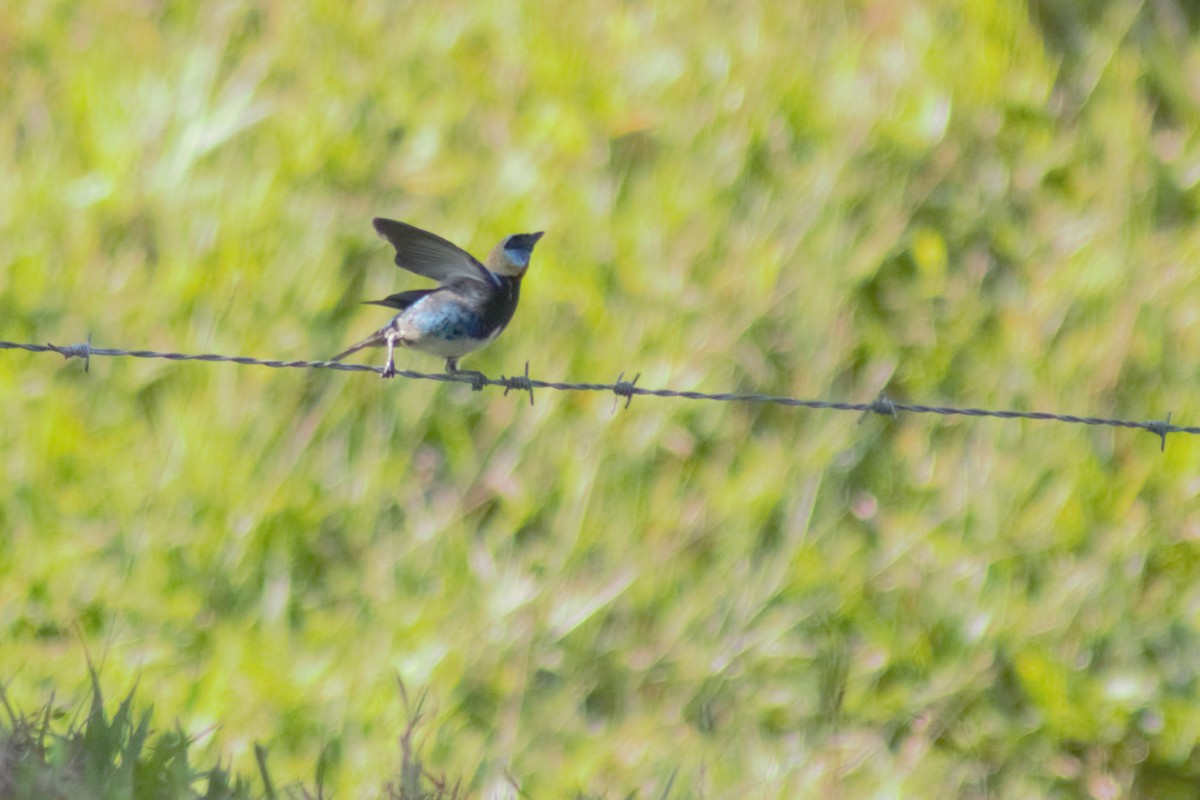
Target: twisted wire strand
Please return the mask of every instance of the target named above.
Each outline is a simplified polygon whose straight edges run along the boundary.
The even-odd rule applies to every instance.
[[[792,397],[754,393],[709,393],[689,390],[653,389],[636,385],[639,375],[626,382],[623,372],[614,383],[558,382],[530,378],[528,361],[523,375],[490,378],[478,372],[426,373],[408,370],[396,370],[396,376],[408,379],[466,383],[478,391],[485,386],[503,387],[506,395],[511,391],[527,392],[532,405],[534,389],[613,393],[614,401],[624,398],[627,409],[634,396],[643,396],[701,401],[759,403],[816,409],[859,412],[894,417],[900,412],[981,418],[1019,419],[1145,430],[1160,437],[1164,449],[1167,435],[1173,433],[1200,434],[1200,427],[1173,425],[1168,414],[1165,420],[1142,421],[1041,412],[897,403],[882,395],[869,403],[801,399]],[[0,341],[0,350],[17,349],[33,352],[55,352],[67,358],[83,358],[87,371],[92,356],[125,357],[179,361],[224,362],[273,368],[319,369],[382,373],[382,367],[329,361],[293,360],[267,360],[249,357],[217,354],[196,354],[92,347],[90,339],[85,343],[62,346]]]

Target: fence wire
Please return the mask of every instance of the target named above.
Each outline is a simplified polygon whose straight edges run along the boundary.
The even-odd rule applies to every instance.
[[[1200,434],[1200,427],[1173,425],[1169,413],[1165,420],[1141,421],[1040,412],[913,404],[895,402],[883,395],[867,403],[800,399],[794,397],[752,393],[714,393],[648,388],[636,385],[640,374],[627,381],[622,373],[614,383],[580,383],[547,381],[530,378],[528,361],[523,375],[491,378],[479,372],[427,373],[396,369],[395,376],[407,379],[467,383],[477,392],[487,386],[503,387],[505,396],[511,391],[527,392],[531,406],[534,401],[534,388],[568,392],[605,392],[625,400],[624,407],[628,408],[634,396],[641,396],[706,401],[772,404],[785,406],[876,414],[894,418],[901,412],[939,415],[1034,420],[1145,430],[1161,438],[1161,449],[1165,449],[1166,436],[1173,433]],[[82,358],[87,372],[93,356],[232,363],[276,368],[315,369],[382,373],[382,367],[329,361],[292,360],[286,361],[216,354],[194,354],[92,347],[90,339],[84,343],[64,346],[0,341],[0,350],[17,349],[38,353],[53,352],[68,358]]]

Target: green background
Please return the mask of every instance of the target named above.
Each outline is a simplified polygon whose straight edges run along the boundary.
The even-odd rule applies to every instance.
[[[161,727],[183,726],[202,755],[248,771],[260,741],[280,782],[306,781],[327,746],[338,797],[376,792],[395,765],[406,715],[396,679],[425,700],[421,742],[429,767],[485,795],[518,785],[531,797],[662,795],[717,797],[1191,797],[1200,775],[1200,481],[1195,440],[1073,425],[906,415],[894,421],[826,411],[639,397],[624,411],[606,394],[518,394],[355,373],[95,358],[90,373],[56,356],[0,351],[0,679],[15,705],[33,711],[52,695],[69,716],[87,696],[89,656],[113,699],[134,687]],[[369,219],[384,214],[433,230],[481,256],[506,233],[544,229],[510,329],[463,367],[554,380],[612,382],[621,372],[645,387],[956,404],[1200,423],[1193,376],[1199,359],[1200,20],[1181,2],[975,1],[579,3],[191,2],[15,0],[0,19],[0,339],[289,358],[324,359],[387,321],[386,311],[357,303],[425,283],[394,268]],[[439,371],[432,357],[401,352],[400,368]]]

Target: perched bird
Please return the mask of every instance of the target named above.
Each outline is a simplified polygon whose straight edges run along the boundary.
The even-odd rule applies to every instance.
[[[395,376],[394,352],[396,347],[408,347],[445,358],[447,373],[458,373],[458,359],[494,340],[512,318],[518,303],[521,280],[528,268],[532,251],[543,232],[510,235],[497,244],[483,265],[464,250],[434,234],[395,220],[376,218],[373,222],[376,231],[396,248],[395,264],[408,271],[439,281],[438,288],[404,291],[370,303],[398,309],[399,313],[383,328],[333,358],[335,362],[363,348],[387,346],[387,359],[382,375],[385,379]]]

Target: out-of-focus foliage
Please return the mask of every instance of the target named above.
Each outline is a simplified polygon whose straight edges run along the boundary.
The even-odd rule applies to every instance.
[[[1,353],[0,679],[21,706],[88,692],[87,652],[112,696],[138,683],[155,710],[246,771],[260,741],[281,777],[303,779],[324,751],[338,796],[359,796],[388,775],[405,718],[394,680],[427,690],[429,765],[489,793],[517,782],[531,797],[674,792],[704,796],[1191,797],[1200,729],[1200,539],[1196,441],[1067,425],[921,417],[883,420],[782,408],[643,399],[614,414],[611,396],[474,394],[467,386],[379,381],[369,375],[106,359],[91,367],[13,351]],[[383,322],[387,313],[357,302],[423,284],[396,269],[368,221],[381,213],[427,227],[481,254],[508,232],[546,229],[509,331],[463,365],[488,372],[601,382],[641,372],[640,385],[869,400],[882,390],[899,399],[1197,422],[1200,60],[1195,13],[1175,0],[1088,2],[623,3],[172,2],[15,0],[0,15],[0,339],[243,354],[285,359],[326,357]],[[439,369],[429,357],[403,352],[400,366]]]
[[[135,711],[132,692],[108,714],[100,686],[93,675],[93,688],[86,713],[60,733],[51,722],[53,707],[48,707],[32,718],[16,712],[0,690],[3,714],[0,718],[0,795],[9,800],[75,800],[80,797],[101,800],[200,800],[241,800],[252,796],[248,781],[234,779],[220,766],[207,770],[193,768],[188,759],[189,737],[175,730],[151,734],[149,711]],[[264,781],[270,782],[269,773],[265,773]]]

